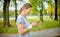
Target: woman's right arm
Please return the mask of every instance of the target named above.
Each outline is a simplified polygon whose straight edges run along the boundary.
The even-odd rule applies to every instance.
[[[28,28],[24,29],[24,24],[23,23],[19,23],[18,28],[18,30],[19,34],[23,35],[29,31],[31,29]],[[37,25],[37,23],[35,22],[31,24],[32,27]]]
[[[24,27],[23,23],[19,23],[18,28],[18,30],[19,34],[23,35],[27,32],[30,30],[28,28],[24,29]]]

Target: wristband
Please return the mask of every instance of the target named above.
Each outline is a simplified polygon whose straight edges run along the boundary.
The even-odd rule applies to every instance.
[[[32,25],[29,25],[28,28],[29,29],[31,30],[32,29]]]

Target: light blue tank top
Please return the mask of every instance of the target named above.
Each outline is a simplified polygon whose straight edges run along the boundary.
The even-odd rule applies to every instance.
[[[17,17],[16,25],[17,23],[17,28],[19,24],[21,21],[24,25],[24,29],[27,28],[30,24],[26,18],[24,16],[20,15]],[[28,32],[22,36],[22,35],[19,34],[19,37],[30,37],[30,31]]]

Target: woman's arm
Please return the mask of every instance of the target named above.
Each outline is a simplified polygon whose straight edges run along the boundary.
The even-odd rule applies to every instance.
[[[29,31],[30,30],[29,25],[25,30],[24,28],[24,24],[23,23],[19,23],[18,28],[18,30],[19,34],[23,35]],[[31,25],[32,27],[37,25],[36,21],[35,23],[34,21]]]
[[[24,27],[23,23],[19,23],[18,28],[18,30],[19,34],[23,35],[29,31],[29,29],[28,28],[24,29]]]

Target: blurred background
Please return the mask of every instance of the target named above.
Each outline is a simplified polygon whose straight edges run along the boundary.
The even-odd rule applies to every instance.
[[[17,34],[18,33],[16,23],[17,16],[20,14],[18,13],[21,7],[24,3],[30,3],[32,6],[32,10],[30,15],[28,16],[27,17],[30,23],[34,22],[35,20],[36,22],[40,20],[42,23],[41,23],[37,26],[33,28],[32,28],[31,32],[43,30],[55,28],[59,28],[60,26],[60,0],[0,0],[0,34]]]

